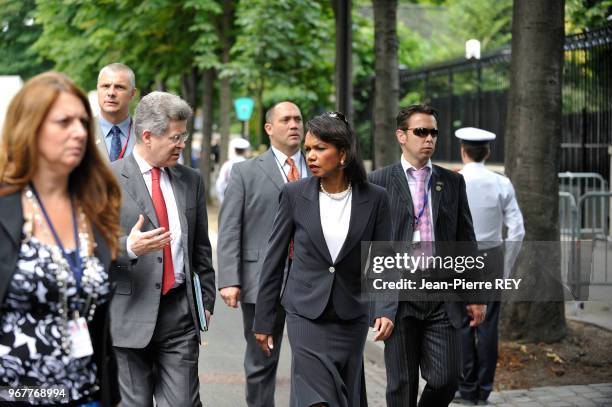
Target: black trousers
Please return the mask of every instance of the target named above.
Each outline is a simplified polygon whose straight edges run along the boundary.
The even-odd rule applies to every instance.
[[[419,369],[427,383],[418,404],[419,407],[441,407],[449,405],[457,388],[460,371],[460,348],[459,331],[452,326],[442,303],[441,303],[423,318],[405,316],[399,319],[392,334],[385,342],[385,359],[387,375],[387,382],[386,399],[388,407],[417,407],[417,402],[419,375]]]
[[[488,301],[485,319],[480,325],[474,328],[467,326],[461,329],[462,371],[459,386],[461,397],[467,400],[486,400],[493,389],[493,385],[498,355],[498,328],[500,309],[500,301]],[[489,250],[481,251],[481,255],[486,253],[485,263],[490,280],[503,277],[504,253],[500,246]]]
[[[253,331],[253,325],[255,309],[255,304],[245,303],[241,303],[241,307],[243,318],[244,335],[246,342],[246,347],[244,361],[244,365],[246,380],[246,403],[248,407],[273,407],[275,390],[277,368],[280,354],[285,320],[285,312],[283,308],[279,306],[277,310],[277,318],[275,322],[273,334],[274,348],[271,353],[270,357],[265,356],[255,339]]]

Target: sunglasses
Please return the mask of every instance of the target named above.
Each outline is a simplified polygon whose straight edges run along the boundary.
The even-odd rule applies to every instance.
[[[430,133],[432,137],[437,137],[439,133],[439,130],[434,128],[428,128],[418,127],[416,128],[408,128],[404,131],[411,130],[412,130],[413,134],[419,137],[427,137]]]
[[[334,119],[343,121],[348,127],[348,122],[346,118],[343,113],[335,111],[332,112],[327,112],[326,114],[330,117],[334,118]]]

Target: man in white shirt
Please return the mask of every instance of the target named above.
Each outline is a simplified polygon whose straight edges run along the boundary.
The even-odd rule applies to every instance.
[[[481,129],[469,127],[456,130],[455,136],[461,140],[461,155],[464,167],[461,173],[465,179],[467,196],[480,253],[485,254],[488,279],[508,277],[518,254],[525,233],[522,215],[517,203],[513,187],[509,179],[486,168],[484,162],[490,155],[489,142],[495,139],[495,134]],[[466,327],[462,329],[462,376],[459,387],[461,398],[474,402],[486,401],[492,390],[498,354],[498,326],[500,305],[499,301],[488,301],[485,321],[477,327]],[[506,240],[502,236],[502,229],[505,224],[507,228]]]
[[[246,161],[246,154],[250,146],[249,141],[241,137],[237,137],[230,141],[230,149],[234,149],[235,156],[226,161],[221,167],[215,185],[218,199],[220,204],[223,204],[224,195],[228,185],[232,168],[235,163]]]
[[[129,104],[135,94],[135,75],[131,68],[121,63],[113,63],[102,68],[99,73],[97,85],[97,93],[100,110],[100,115],[97,119],[99,124],[97,139],[97,144],[101,154],[111,162],[124,158],[131,154],[137,139],[132,133],[132,120],[129,114]]]

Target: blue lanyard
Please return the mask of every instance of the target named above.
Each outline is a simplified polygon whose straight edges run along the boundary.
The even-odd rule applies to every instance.
[[[413,228],[414,228],[418,227],[419,221],[425,210],[428,202],[428,196],[431,189],[432,181],[432,177],[430,174],[430,176],[423,200],[423,204],[420,210],[418,215],[414,217],[414,221]]]
[[[74,255],[70,256],[66,251],[50,219],[42,201],[39,196],[32,182],[30,183],[30,187],[38,202],[47,223],[52,233],[57,245],[60,249],[63,256],[69,265],[75,277],[77,285],[77,289],[80,288],[80,284],[83,271],[80,254],[80,246],[75,208],[71,201],[71,206],[74,238],[76,247]]]

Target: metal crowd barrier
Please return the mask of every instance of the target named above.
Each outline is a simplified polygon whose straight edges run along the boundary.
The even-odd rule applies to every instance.
[[[572,288],[572,292],[586,294],[589,298],[589,289],[593,292],[593,287],[602,286],[612,286],[612,240],[610,236],[610,227],[612,191],[608,190],[608,185],[601,175],[594,173],[573,173],[567,172],[559,174],[560,185],[559,192],[559,216],[560,236],[562,243],[562,268],[561,273],[564,284]]]

